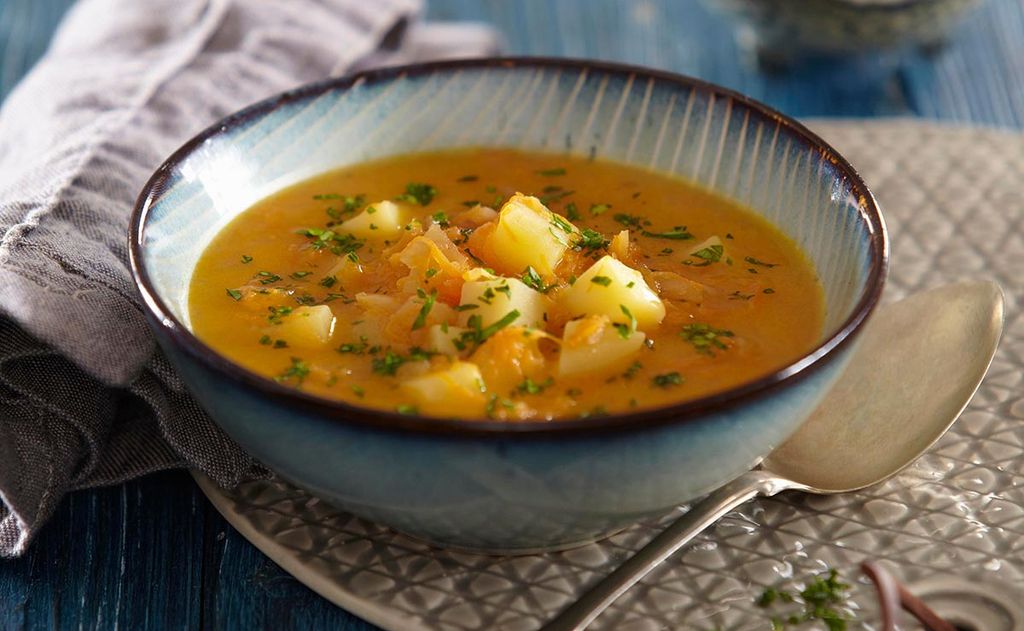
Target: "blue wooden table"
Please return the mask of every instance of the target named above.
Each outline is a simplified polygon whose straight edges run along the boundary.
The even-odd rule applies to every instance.
[[[184,472],[153,475],[118,487],[82,492],[70,496],[24,558],[0,563],[0,629],[312,629],[369,630],[372,626],[331,605],[290,577],[241,537],[216,513]],[[728,24],[691,0],[431,0],[430,16],[443,19],[491,21],[505,33],[510,53],[594,57],[654,66],[701,77],[739,90],[797,116],[913,116],[1018,128],[1024,126],[1024,4],[1019,0],[992,0],[963,25],[948,48],[934,58],[914,53],[902,59],[892,73],[879,73],[868,64],[836,71],[832,66],[808,64],[789,74],[765,74],[744,64]],[[0,0],[0,96],[5,95],[45,50],[49,37],[71,0]]]

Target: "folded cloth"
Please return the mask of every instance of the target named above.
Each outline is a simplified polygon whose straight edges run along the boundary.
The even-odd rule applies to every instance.
[[[0,429],[0,556],[18,556],[69,490],[119,482],[155,470],[186,466],[199,469],[226,486],[259,467],[204,415],[154,345],[127,268],[126,233],[133,201],[149,175],[172,150],[218,118],[249,103],[295,86],[355,68],[430,57],[492,54],[498,40],[486,27],[417,24],[422,0],[290,0],[276,3],[235,0],[82,0],[69,12],[46,55],[0,109]]]

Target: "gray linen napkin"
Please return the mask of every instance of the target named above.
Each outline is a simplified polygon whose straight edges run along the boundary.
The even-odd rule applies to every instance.
[[[0,109],[0,431],[0,556],[19,555],[68,490],[119,482],[155,470],[183,466],[196,467],[226,486],[259,467],[204,416],[158,351],[148,330],[127,268],[126,233],[132,202],[151,172],[172,150],[219,117],[271,94],[357,67],[430,57],[494,53],[497,38],[486,28],[423,25],[416,22],[423,0],[290,0],[283,2],[228,0],[81,0],[64,20],[47,54]]]

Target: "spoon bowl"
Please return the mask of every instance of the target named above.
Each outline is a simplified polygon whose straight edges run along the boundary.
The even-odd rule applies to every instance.
[[[998,285],[988,280],[953,284],[921,293],[882,308],[864,331],[862,341],[839,380],[797,432],[762,461],[761,465],[711,493],[544,627],[545,631],[581,631],[619,596],[719,518],[755,496],[770,496],[788,489],[826,495],[852,491],[881,482],[904,469],[936,442],[960,415],[984,378],[996,351],[1003,326],[1003,295]]]

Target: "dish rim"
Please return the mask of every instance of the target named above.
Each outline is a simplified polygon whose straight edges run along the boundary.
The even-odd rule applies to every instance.
[[[312,83],[264,99],[220,119],[184,143],[159,166],[143,187],[130,214],[128,240],[130,271],[152,326],[161,330],[173,344],[202,365],[243,388],[256,390],[291,409],[316,417],[372,429],[431,435],[444,434],[471,437],[547,437],[564,434],[588,435],[610,431],[632,431],[692,421],[758,401],[817,372],[837,357],[858,335],[880,301],[889,263],[889,242],[886,227],[877,201],[855,168],[829,144],[795,120],[769,106],[733,90],[706,81],[673,72],[620,63],[571,58],[535,57],[485,57],[428,62],[370,70]],[[312,394],[282,384],[239,365],[202,342],[175,317],[156,289],[145,266],[145,226],[154,200],[159,197],[178,166],[202,144],[291,103],[312,99],[327,92],[438,72],[472,68],[526,68],[603,72],[612,75],[644,77],[732,99],[792,132],[809,149],[815,150],[832,163],[851,186],[852,193],[858,198],[860,220],[868,227],[870,267],[863,291],[846,319],[830,336],[784,367],[714,394],[660,407],[586,418],[522,421],[503,421],[406,415],[393,411],[364,407]]]

